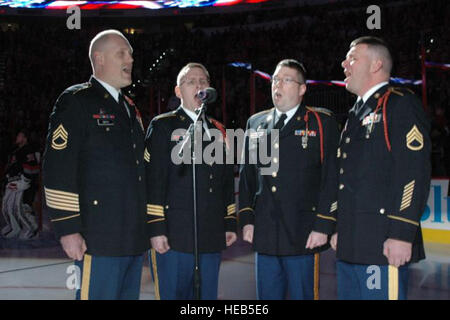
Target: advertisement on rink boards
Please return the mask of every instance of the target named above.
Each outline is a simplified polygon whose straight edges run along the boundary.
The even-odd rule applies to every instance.
[[[432,179],[430,189],[427,205],[421,219],[421,223],[424,241],[428,242],[432,242],[450,244],[450,208],[449,185],[449,178],[435,178],[437,179]]]

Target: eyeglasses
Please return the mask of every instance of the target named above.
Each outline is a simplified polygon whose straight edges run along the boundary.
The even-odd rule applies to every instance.
[[[205,79],[199,79],[201,80],[193,79],[188,79],[186,80],[181,82],[180,85],[182,85],[186,83],[189,86],[196,86],[198,85],[203,86],[207,86],[209,85],[209,81]]]
[[[301,85],[302,83],[291,78],[282,78],[274,77],[271,79],[271,83],[275,85],[279,83],[280,81],[284,84],[282,85],[288,85],[292,83],[296,83]]]

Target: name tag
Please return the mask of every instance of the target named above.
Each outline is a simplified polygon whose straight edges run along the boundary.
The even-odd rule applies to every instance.
[[[97,119],[97,122],[98,126],[114,126],[114,121],[111,119]]]

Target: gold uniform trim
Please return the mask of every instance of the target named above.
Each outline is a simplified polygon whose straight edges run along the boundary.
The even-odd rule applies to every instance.
[[[68,138],[68,134],[66,130],[62,124],[60,124],[53,133],[52,138],[52,142],[51,147],[56,150],[62,150],[66,148],[67,146]],[[55,141],[59,139],[63,140],[60,144]]]
[[[330,208],[330,213],[336,211],[338,207],[338,203],[337,201],[333,203],[332,204]]]
[[[399,272],[397,267],[390,265],[388,267],[388,296],[389,300],[398,300],[399,284],[399,279],[398,281],[399,276]]]
[[[85,254],[84,257],[83,265],[83,269],[82,273],[83,273],[82,279],[81,290],[81,300],[88,300],[89,298],[90,277],[91,273],[92,257],[91,255]]]
[[[321,214],[317,214],[317,217],[324,219],[335,221],[337,221],[336,218],[328,216],[323,215]]]
[[[404,210],[409,207],[411,203],[414,190],[415,182],[415,180],[413,180],[404,187],[401,205],[400,207],[400,211]]]
[[[70,219],[80,216],[80,214],[77,214],[73,215],[61,218],[53,219],[51,219],[51,222],[56,222]]]
[[[155,294],[155,299],[157,300],[161,300],[159,286],[159,281],[157,264],[156,257],[156,250],[152,248],[150,251],[151,251],[151,257],[153,273],[154,278]]]
[[[52,189],[44,187],[45,193],[46,203],[48,207],[59,210],[75,212],[80,212],[79,205],[79,194],[73,193]],[[56,219],[55,221],[62,220],[60,219]]]
[[[150,154],[147,149],[148,148],[145,148],[144,155],[144,160],[149,163],[150,161]]]
[[[227,208],[227,215],[231,215],[235,213],[236,211],[236,204],[230,204],[232,205],[228,205]]]
[[[159,218],[157,219],[152,220],[148,221],[147,220],[147,224],[158,222],[165,221],[165,218]]]
[[[411,220],[410,219],[406,219],[401,217],[390,215],[389,215],[386,217],[397,220],[411,224],[416,225],[414,226],[419,226],[419,223]]]
[[[253,208],[249,207],[245,207],[245,208],[239,210],[239,214],[240,213],[244,211],[254,211]]]
[[[147,213],[148,215],[152,215],[157,216],[164,217],[164,210],[163,206],[159,205],[155,205],[147,204]]]
[[[413,151],[418,151],[422,149],[424,145],[423,135],[422,134],[419,130],[415,124],[407,134],[406,137],[407,144],[407,148]],[[420,144],[417,146],[413,146],[413,142],[415,142],[415,141]]]
[[[314,300],[319,300],[319,296],[320,278],[320,255],[319,253],[315,253],[314,256]]]

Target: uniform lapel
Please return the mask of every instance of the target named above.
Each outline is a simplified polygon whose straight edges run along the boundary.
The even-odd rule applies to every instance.
[[[116,115],[118,119],[119,118],[127,121],[124,123],[130,123],[129,121],[130,119],[125,109],[125,106],[120,106],[107,90],[93,77],[92,76],[89,82],[92,84],[93,89],[94,87],[102,101],[102,107],[108,106],[106,107],[111,108]]]
[[[306,108],[305,106],[302,102],[293,116],[285,125],[280,132],[280,139],[293,134],[296,129],[299,129],[305,125],[304,118],[305,112],[306,114]]]

